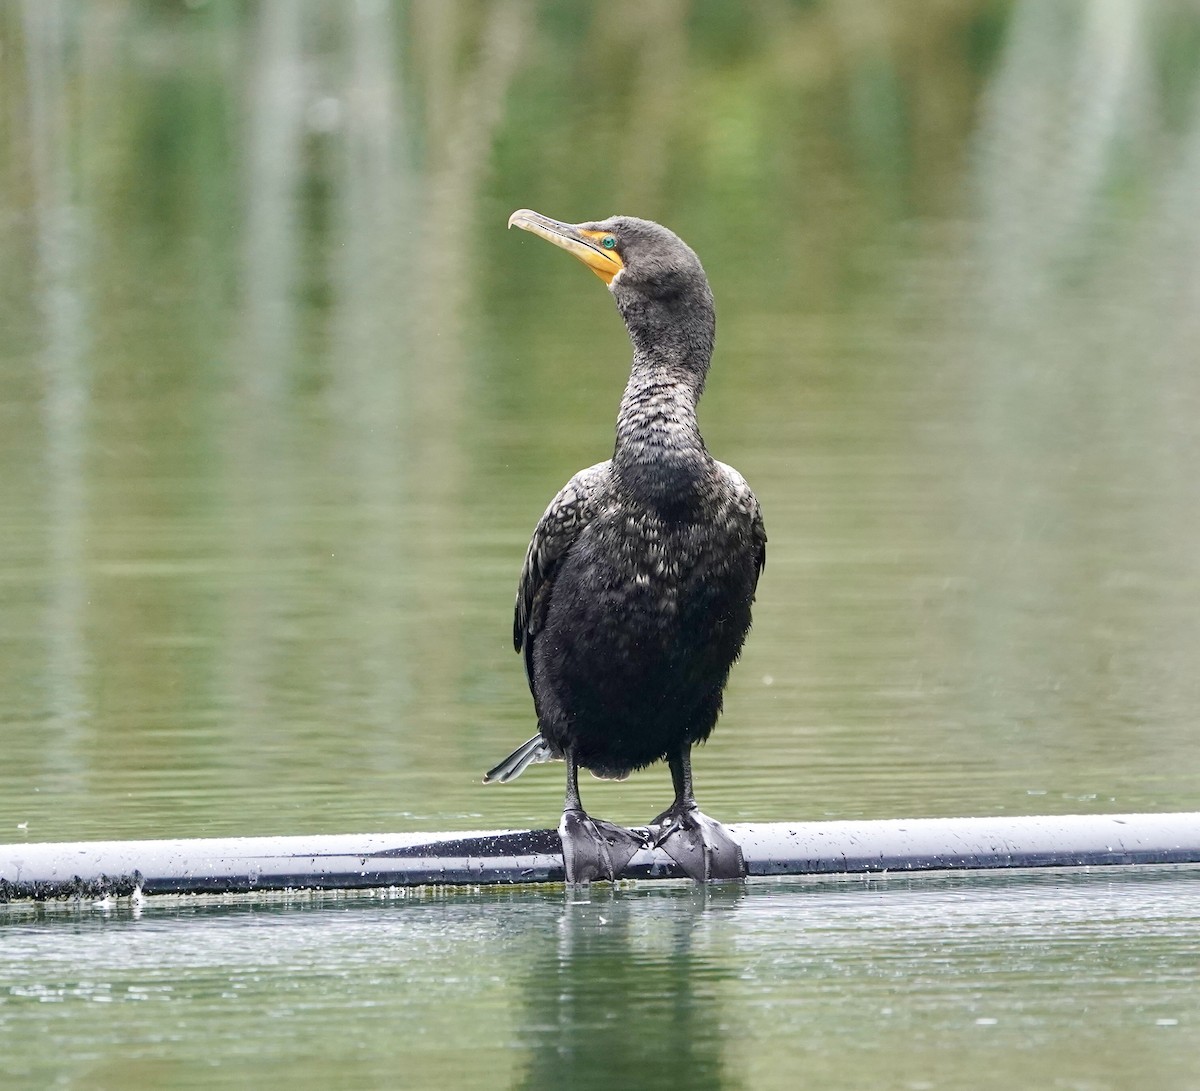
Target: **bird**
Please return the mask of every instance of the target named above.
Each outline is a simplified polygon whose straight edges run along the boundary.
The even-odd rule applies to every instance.
[[[566,790],[559,830],[568,884],[617,879],[640,848],[661,847],[693,880],[735,880],[747,874],[742,851],[725,827],[699,810],[694,793],[690,751],[709,737],[721,712],[726,682],[751,627],[751,608],[765,563],[767,539],[760,504],[740,472],[710,456],[695,417],[715,345],[715,304],[700,258],[674,232],[653,221],[623,215],[573,225],[521,208],[507,222],[575,255],[607,284],[632,341],[633,359],[618,413],[613,457],[576,473],[555,496],[536,525],[520,573],[514,613],[513,645],[522,655],[539,731],[486,773],[485,783],[509,782],[534,763],[562,759],[566,765]],[[580,767],[603,779],[621,779],[662,759],[671,769],[674,803],[644,828],[633,830],[589,816],[583,808],[577,782]]]

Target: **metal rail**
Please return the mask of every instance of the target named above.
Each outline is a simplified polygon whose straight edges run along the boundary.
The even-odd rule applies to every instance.
[[[348,889],[429,885],[458,886],[563,882],[562,854],[556,830],[424,834],[373,834],[0,845],[0,901],[165,894],[238,893],[292,889]],[[750,876],[819,875],[940,870],[1103,866],[1200,862],[1200,812],[1181,813],[735,824],[727,827],[741,845]],[[622,878],[651,879],[684,877],[678,867],[661,850],[646,849],[636,853]]]

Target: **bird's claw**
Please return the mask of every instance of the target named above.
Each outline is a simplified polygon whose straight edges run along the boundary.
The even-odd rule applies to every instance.
[[[684,807],[673,807],[656,818],[649,827],[651,843],[664,851],[695,881],[742,879],[746,877],[747,871],[740,846],[732,839],[724,826],[704,814],[694,804]]]
[[[636,852],[648,846],[644,838],[626,828],[601,820],[594,819],[581,810],[568,810],[563,813],[559,829],[562,844],[567,884],[582,884],[597,880],[613,881],[619,878]]]

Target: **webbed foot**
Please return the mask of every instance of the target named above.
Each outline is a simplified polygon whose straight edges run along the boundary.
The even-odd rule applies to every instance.
[[[689,806],[670,808],[651,823],[650,834],[653,845],[663,849],[694,881],[725,880],[746,878],[747,872],[740,846],[733,840],[724,826],[702,813],[693,803]]]
[[[594,819],[580,809],[568,809],[563,812],[559,830],[562,843],[567,884],[580,884],[598,880],[612,881],[619,878],[635,852],[647,846],[642,837],[623,827],[601,820]]]

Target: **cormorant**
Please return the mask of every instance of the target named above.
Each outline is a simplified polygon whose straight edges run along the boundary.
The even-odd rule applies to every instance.
[[[566,795],[560,829],[568,883],[617,878],[638,848],[657,844],[697,880],[744,877],[742,853],[723,826],[701,813],[693,796],[690,748],[708,737],[721,711],[723,689],[751,624],[751,606],[765,558],[766,537],[759,504],[741,474],[708,454],[695,415],[715,342],[715,309],[709,284],[697,255],[674,233],[654,222],[622,216],[572,226],[524,209],[513,213],[508,222],[576,255],[609,286],[633,344],[632,370],[619,409],[613,458],[577,473],[553,499],[538,523],[526,554],[516,597],[513,643],[524,659],[540,731],[485,775],[485,782],[511,781],[531,763],[561,758],[567,765]],[[588,817],[579,802],[578,767],[617,780],[662,758],[670,764],[675,792],[674,804],[641,833]]]

